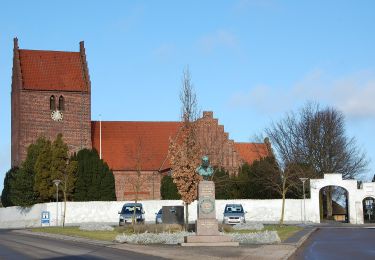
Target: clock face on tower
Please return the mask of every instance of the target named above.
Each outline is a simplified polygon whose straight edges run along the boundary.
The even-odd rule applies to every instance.
[[[62,121],[63,117],[63,116],[62,112],[58,110],[54,110],[53,112],[52,110],[51,116],[52,120],[57,121]]]

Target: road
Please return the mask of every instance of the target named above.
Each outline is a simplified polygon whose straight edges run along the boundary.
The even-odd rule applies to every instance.
[[[310,236],[310,238],[305,242],[303,246],[298,249],[294,255],[288,259],[295,260],[303,259],[308,260],[314,260],[316,259],[323,260],[327,259],[332,260],[338,259],[343,260],[348,259],[359,259],[357,260],[375,259],[375,228],[330,228],[320,228]]]
[[[141,260],[156,259],[164,259],[162,258],[135,252],[129,251],[122,249],[116,249],[100,245],[96,245],[66,240],[60,240],[52,238],[16,233],[9,230],[0,230],[0,259],[79,259],[137,259]]]

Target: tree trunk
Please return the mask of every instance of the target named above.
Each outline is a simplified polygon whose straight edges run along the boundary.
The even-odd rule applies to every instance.
[[[66,210],[66,203],[67,199],[66,192],[65,188],[63,192],[64,200],[64,206],[63,219],[63,223],[62,224],[64,229],[65,224]]]
[[[134,208],[132,220],[133,232],[134,233],[135,233],[135,229],[134,225],[136,224],[136,204],[134,207]],[[138,188],[135,195],[135,204],[138,202]]]
[[[331,186],[327,186],[329,187],[326,187],[326,203],[327,219],[331,220],[333,219],[333,215],[332,200],[332,194],[333,190]]]
[[[284,222],[284,218],[285,204],[285,199],[286,193],[284,190],[282,193],[282,206],[281,213],[280,224],[281,226]]]
[[[189,220],[187,219],[189,218],[188,207],[189,204],[185,203],[185,214],[186,212],[185,217],[185,231],[188,231]]]

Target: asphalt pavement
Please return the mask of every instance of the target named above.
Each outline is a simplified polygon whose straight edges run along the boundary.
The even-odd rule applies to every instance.
[[[322,227],[317,229],[295,253],[288,259],[295,260],[303,259],[308,260],[323,260],[327,259],[332,260],[341,259],[339,260],[353,259],[358,260],[375,259],[375,228],[367,227],[362,228],[354,227],[336,228],[338,227]]]
[[[124,249],[118,249],[112,248],[107,245],[98,245],[66,240],[56,239],[49,237],[42,237],[14,232],[10,230],[0,230],[0,259],[58,259],[126,259],[133,260],[165,259],[160,257],[152,256],[137,252],[131,251]]]

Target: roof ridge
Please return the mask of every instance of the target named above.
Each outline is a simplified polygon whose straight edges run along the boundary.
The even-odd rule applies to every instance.
[[[183,123],[179,121],[122,121],[118,120],[118,121],[113,120],[107,121],[107,120],[105,121],[91,120],[91,122],[95,122],[110,123]]]
[[[19,51],[25,51],[40,52],[49,52],[64,53],[78,53],[79,55],[79,51],[67,51],[51,50],[42,50],[26,49],[19,49]]]

